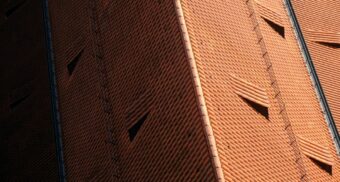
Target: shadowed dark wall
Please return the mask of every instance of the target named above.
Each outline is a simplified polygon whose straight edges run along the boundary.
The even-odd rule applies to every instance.
[[[54,181],[58,179],[58,174],[53,127],[51,119],[51,107],[48,71],[44,34],[43,13],[43,6],[41,0],[4,0],[0,2],[0,82],[1,86],[0,93],[0,142],[1,146],[0,155],[0,181],[15,181],[19,180],[32,181],[42,180],[46,181]]]

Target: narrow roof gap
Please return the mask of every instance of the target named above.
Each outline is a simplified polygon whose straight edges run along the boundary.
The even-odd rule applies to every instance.
[[[13,110],[26,100],[30,95],[31,94],[26,94],[28,95],[24,95],[23,97],[18,98],[11,103],[10,104],[10,109]]]
[[[264,17],[265,22],[275,31],[282,37],[285,38],[285,32],[284,27],[272,21],[265,18]]]
[[[321,162],[315,159],[311,158],[310,158],[312,162],[316,165],[321,169],[331,175],[332,175],[332,166]]]
[[[318,42],[320,41],[316,42],[322,45],[337,49],[340,48],[340,43],[336,43],[324,42]]]
[[[80,59],[82,54],[84,51],[84,50],[83,48],[71,62],[69,62],[69,64],[67,66],[68,71],[69,75],[72,75]]]
[[[7,18],[9,17],[19,9],[21,8],[19,7],[22,7],[26,2],[26,0],[24,0],[20,2],[15,5],[7,10],[5,14]]]
[[[257,112],[263,116],[267,119],[269,119],[269,114],[268,107],[266,107],[257,103],[252,101],[245,98],[242,98],[242,100],[243,100],[251,107]]]
[[[130,141],[133,141],[139,131],[141,127],[144,123],[148,117],[149,113],[149,112],[147,113],[140,118],[128,131],[129,135]]]

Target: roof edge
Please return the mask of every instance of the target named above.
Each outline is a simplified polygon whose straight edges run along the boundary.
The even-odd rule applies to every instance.
[[[204,130],[207,142],[209,147],[209,151],[212,163],[215,170],[215,174],[217,181],[221,182],[225,181],[221,164],[217,149],[216,142],[211,125],[211,123],[209,119],[207,107],[205,101],[203,94],[203,90],[201,84],[197,67],[191,44],[187,27],[185,22],[184,15],[182,7],[180,0],[174,0],[174,4],[176,9],[176,12],[181,31],[182,35],[182,39],[185,47],[188,61],[190,65],[192,76],[192,80],[194,84],[195,91],[197,104],[198,106],[203,123]]]

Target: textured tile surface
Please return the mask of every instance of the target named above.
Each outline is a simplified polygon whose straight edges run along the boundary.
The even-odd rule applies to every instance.
[[[329,158],[336,159],[335,150],[310,79],[282,1],[252,1],[198,1],[182,0],[185,16],[197,63],[210,118],[213,128],[226,180],[260,180],[264,181],[274,179],[286,181],[308,180],[321,181],[338,179],[333,177],[319,165],[303,154],[297,136],[301,136],[325,146],[329,149],[326,153]],[[233,79],[231,75],[235,75],[266,90],[270,104],[268,120],[250,107],[232,91]],[[278,30],[275,24],[283,28]],[[334,166],[333,173],[337,170]],[[273,22],[274,26],[267,21]]]
[[[66,1],[52,0],[51,9],[57,74],[60,94],[62,123],[67,173],[70,180],[91,180],[154,181],[214,181],[215,177],[209,155],[208,146],[204,134],[201,117],[198,110],[190,66],[188,62],[174,3],[173,1],[114,1],[110,2],[102,1],[92,4],[88,1],[64,0]],[[128,131],[146,113],[150,113],[131,142]],[[81,57],[71,77],[67,70],[67,65],[78,53],[80,49],[84,49]]]
[[[182,35],[174,1],[109,1],[51,0],[51,11],[57,74],[61,105],[61,112],[67,173],[69,180],[175,181],[212,181],[216,180],[203,125],[198,103],[199,97],[195,91],[193,76]],[[269,181],[274,179],[280,181],[338,181],[339,161],[303,59],[282,1],[258,0],[238,1],[182,0],[181,3],[200,80],[224,175],[226,181]],[[247,99],[268,109],[268,117],[246,101]],[[71,75],[66,66],[76,58],[77,64]],[[141,119],[143,121],[131,138],[130,129],[137,125]],[[331,166],[331,172],[319,163],[320,161]],[[331,34],[331,40],[336,40],[336,34]],[[316,35],[321,40],[327,39]]]
[[[340,64],[339,60],[340,56],[340,29],[339,31],[340,23],[339,19],[340,17],[340,1],[319,1],[315,0],[307,1],[303,1],[293,0],[292,3],[304,36],[308,46],[315,67],[328,103],[329,105],[338,130],[340,129],[340,99],[339,95],[340,91],[340,75],[339,68]]]

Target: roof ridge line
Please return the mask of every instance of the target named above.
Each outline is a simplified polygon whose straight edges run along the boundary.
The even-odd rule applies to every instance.
[[[197,67],[194,56],[191,43],[190,41],[188,32],[184,17],[184,15],[180,0],[174,0],[174,4],[176,9],[176,12],[181,31],[182,37],[183,42],[185,47],[188,61],[190,65],[192,76],[192,80],[194,84],[195,91],[197,103],[203,123],[204,130],[208,145],[211,159],[213,166],[215,170],[215,174],[217,181],[221,182],[225,181],[222,169],[220,160],[217,149],[216,142],[211,125],[208,114],[208,112],[203,94],[203,91],[200,80]]]

